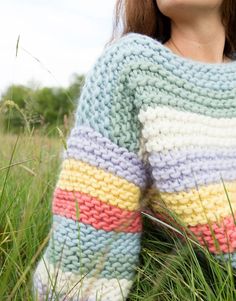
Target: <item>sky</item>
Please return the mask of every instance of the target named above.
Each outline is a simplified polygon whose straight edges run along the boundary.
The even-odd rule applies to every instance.
[[[85,74],[94,63],[96,59],[100,54],[105,44],[110,38],[112,30],[112,22],[115,0],[7,0],[1,1],[0,18],[0,95],[4,92],[7,87],[12,84],[29,84],[37,87],[42,86],[66,86],[72,81],[73,73],[81,74]],[[16,45],[19,36],[19,44],[17,56],[16,55]]]

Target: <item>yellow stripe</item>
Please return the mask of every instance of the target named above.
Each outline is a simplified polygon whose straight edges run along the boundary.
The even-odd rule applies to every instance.
[[[140,194],[141,194],[140,188],[134,184],[129,182],[126,180],[89,164],[79,160],[69,159],[65,159],[62,165],[62,168],[57,185],[59,188],[71,191],[77,191],[88,194],[92,196],[97,198],[102,201],[120,208],[132,211],[133,210],[137,210],[139,207]]]
[[[157,212],[163,211],[163,207],[172,212],[183,222],[187,225],[192,226],[200,224],[205,224],[212,222],[220,221],[221,219],[230,215],[236,211],[236,181],[224,182],[227,195],[224,189],[223,183],[215,184],[199,187],[199,189],[192,189],[188,192],[168,193],[158,191],[154,189],[149,190],[145,198],[146,202],[150,203],[153,209]],[[228,199],[230,200],[230,205],[228,200]]]

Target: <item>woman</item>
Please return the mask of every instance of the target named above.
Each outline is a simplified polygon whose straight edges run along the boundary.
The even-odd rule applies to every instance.
[[[40,300],[123,300],[127,297],[134,279],[140,250],[141,220],[141,203],[146,200],[159,217],[169,220],[167,213],[194,234],[198,241],[218,257],[222,252],[225,260],[231,252],[232,264],[236,265],[234,254],[236,246],[236,230],[231,210],[235,210],[236,196],[236,61],[232,60],[236,47],[236,38],[234,31],[236,24],[236,2],[232,0],[128,0],[117,2],[117,28],[123,11],[123,34],[106,48],[87,75],[76,112],[76,121],[69,137],[62,167],[53,197],[53,229],[49,244],[34,273],[34,292]],[[231,207],[224,189],[225,184]]]

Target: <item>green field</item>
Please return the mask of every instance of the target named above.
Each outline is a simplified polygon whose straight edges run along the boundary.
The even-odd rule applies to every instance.
[[[0,210],[0,301],[11,300],[24,301],[32,300],[31,293],[31,284],[30,280],[36,264],[49,238],[49,232],[51,221],[51,205],[52,193],[55,186],[60,166],[63,143],[59,138],[49,138],[40,136],[0,134],[0,199],[1,203]],[[194,243],[190,240],[183,241],[176,238],[174,234],[170,234],[165,226],[160,227],[157,221],[152,224],[149,218],[145,216],[142,244],[142,251],[136,279],[128,300],[162,301],[166,300],[195,301],[200,300],[231,301],[236,300],[236,295],[233,272],[229,265],[220,266],[206,250],[205,255],[206,259],[202,258],[198,259],[193,249]]]

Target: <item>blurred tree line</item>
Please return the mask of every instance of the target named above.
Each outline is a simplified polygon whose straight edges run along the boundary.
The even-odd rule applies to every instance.
[[[56,127],[57,126],[62,127],[67,130],[73,118],[72,114],[76,107],[85,78],[83,75],[74,74],[71,83],[67,88],[57,87],[42,87],[36,88],[32,86],[14,85],[9,86],[3,94],[0,103],[1,124],[4,130],[10,132],[18,133],[26,128],[36,130],[48,129],[47,131]]]

